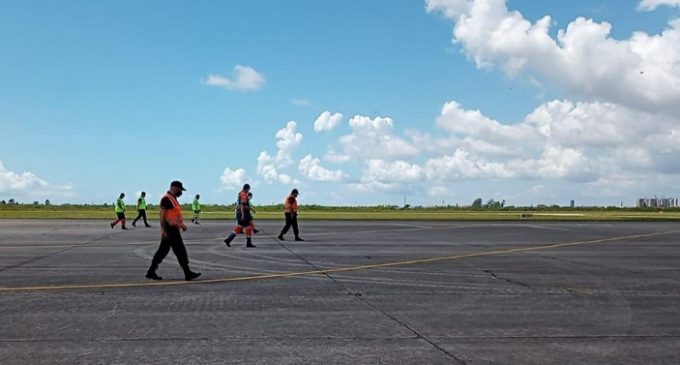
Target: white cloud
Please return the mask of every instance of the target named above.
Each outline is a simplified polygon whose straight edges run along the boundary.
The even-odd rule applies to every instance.
[[[311,105],[311,103],[309,100],[305,99],[299,99],[293,98],[295,99],[291,99],[290,101],[292,104],[304,107],[307,107]]]
[[[376,159],[371,159],[366,162],[366,166],[364,171],[363,180],[367,182],[396,182],[400,183],[409,182],[415,182],[420,180],[424,177],[422,168],[418,165],[399,160],[397,161],[388,161]]]
[[[261,89],[264,85],[266,81],[264,76],[253,68],[248,66],[235,65],[232,77],[227,77],[217,74],[210,74],[204,81],[205,84],[211,86],[221,87],[228,90],[247,91],[255,91]]]
[[[452,154],[430,159],[425,163],[424,172],[428,180],[441,182],[470,179],[491,178],[510,178],[515,176],[514,172],[508,170],[503,162],[491,162],[481,157],[471,155],[470,153],[462,149],[458,149]]]
[[[345,163],[351,161],[351,157],[347,155],[342,154],[338,154],[334,149],[330,148],[324,156],[324,160],[335,163]]]
[[[301,143],[304,136],[296,131],[297,125],[295,121],[289,121],[286,126],[278,131],[275,136],[277,139],[277,144],[278,150],[276,158],[276,163],[279,165],[288,165],[292,163],[292,153]]]
[[[30,172],[17,173],[13,171],[6,169],[2,161],[0,161],[0,192],[13,191],[23,191],[31,189],[45,189],[49,187],[49,183],[35,175],[34,173]]]
[[[442,186],[434,186],[428,189],[428,196],[434,197],[451,196],[452,194],[450,190],[446,187]]]
[[[345,178],[345,174],[340,170],[332,170],[321,167],[319,158],[315,158],[311,155],[306,155],[299,163],[299,170],[302,174],[315,181],[328,182],[337,182],[342,180]]]
[[[226,167],[223,172],[222,176],[220,178],[222,185],[225,189],[232,190],[240,188],[244,184],[245,180],[246,171],[241,168],[231,170],[233,169]]]
[[[299,183],[299,181],[286,174],[280,173],[279,172],[274,162],[274,159],[265,151],[261,151],[257,159],[257,171],[259,175],[263,176],[263,177],[267,183],[273,183],[277,182],[283,184]]]
[[[663,33],[652,35],[636,31],[629,39],[617,40],[610,36],[612,26],[606,22],[598,23],[590,19],[578,18],[559,31],[555,39],[549,33],[552,20],[549,15],[532,24],[520,12],[508,10],[505,0],[426,0],[426,9],[431,12],[439,11],[454,22],[453,40],[482,68],[499,67],[508,75],[515,76],[523,73],[546,81],[556,87],[583,98],[595,101],[603,101],[632,106],[650,111],[660,110],[672,113],[680,113],[680,57],[680,20],[672,21]]]
[[[72,184],[62,185],[54,185],[44,180],[31,172],[26,172],[18,173],[7,169],[2,161],[0,161],[0,193],[7,193],[18,194],[18,196],[30,198],[40,198],[67,197],[74,196]]]
[[[642,0],[638,5],[638,10],[649,11],[653,11],[658,7],[663,5],[672,7],[676,7],[680,6],[680,0]]]
[[[372,118],[365,116],[357,115],[350,119],[349,124],[352,130],[351,134],[343,136],[339,140],[345,155],[358,159],[369,159],[392,158],[415,156],[419,153],[419,149],[403,139],[393,134],[393,120],[389,118],[378,117]]]
[[[343,118],[343,114],[339,113],[335,113],[333,114],[329,111],[325,111],[321,113],[314,123],[314,128],[315,132],[328,131],[332,130],[339,125]]]

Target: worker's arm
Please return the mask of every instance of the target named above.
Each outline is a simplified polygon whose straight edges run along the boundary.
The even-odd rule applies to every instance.
[[[140,209],[141,199],[140,197],[137,201],[137,204],[136,209],[138,210]]]
[[[167,238],[167,228],[169,224],[168,223],[166,219],[166,215],[167,211],[161,205],[160,212],[160,218],[161,234],[163,238]]]

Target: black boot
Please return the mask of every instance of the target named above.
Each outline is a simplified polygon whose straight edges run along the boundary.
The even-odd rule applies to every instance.
[[[145,276],[147,279],[156,280],[162,280],[162,277],[158,276],[155,271],[156,270],[149,269],[146,274]]]
[[[281,233],[277,238],[277,239],[281,241],[285,241],[285,239]]]
[[[305,240],[298,236],[298,237],[295,238],[295,241],[305,241]]]
[[[249,237],[248,236],[247,241],[246,247],[255,248],[256,246],[252,244],[252,239],[253,238]]]
[[[230,243],[231,243],[236,236],[236,233],[232,232],[224,241],[227,247],[231,247]]]
[[[185,270],[185,279],[186,281],[190,281],[195,279],[201,276],[201,273],[199,272],[192,272],[191,270],[187,270],[186,272]]]

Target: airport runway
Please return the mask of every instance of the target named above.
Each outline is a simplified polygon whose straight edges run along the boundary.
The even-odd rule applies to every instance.
[[[172,252],[160,267],[161,283],[143,279],[158,244],[159,229],[110,230],[106,221],[0,220],[0,364],[553,364],[680,364],[680,223],[424,222],[300,222],[306,242],[274,241],[282,222],[262,221],[255,249],[246,249],[243,236],[236,239],[231,250],[222,241],[233,222],[205,221],[184,234],[193,268],[204,273],[199,282],[185,282]]]

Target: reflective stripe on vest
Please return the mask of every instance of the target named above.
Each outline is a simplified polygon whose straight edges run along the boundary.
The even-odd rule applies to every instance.
[[[192,210],[196,211],[200,210],[200,204],[198,199],[194,199],[192,203]]]
[[[286,213],[292,213],[297,212],[298,209],[298,205],[296,199],[293,195],[289,195],[286,199],[284,203],[285,208],[284,211]]]
[[[140,197],[139,200],[139,210],[146,210],[147,206],[147,204],[144,197]]]
[[[170,193],[166,193],[165,197],[167,197],[171,202],[174,208],[170,209],[166,209],[165,218],[168,223],[172,226],[179,226],[183,224],[183,218],[182,214],[181,207],[176,198]]]
[[[120,199],[117,199],[115,207],[115,213],[124,213],[125,211],[125,205],[122,199],[118,198]]]

